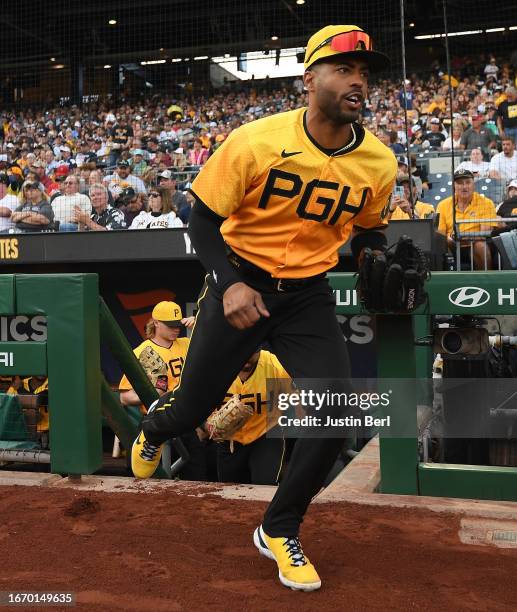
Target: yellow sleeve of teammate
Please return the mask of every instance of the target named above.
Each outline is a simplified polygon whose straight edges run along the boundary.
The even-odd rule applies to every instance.
[[[240,128],[233,131],[227,139],[214,153],[208,160],[201,171],[192,184],[192,191],[201,201],[218,215],[225,218],[229,217],[239,206],[248,188],[251,184],[257,172],[257,164],[245,129]]]

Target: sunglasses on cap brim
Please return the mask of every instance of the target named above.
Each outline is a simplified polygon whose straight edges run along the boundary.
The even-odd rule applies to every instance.
[[[306,61],[307,64],[314,54],[329,43],[332,50],[337,52],[372,51],[373,49],[373,42],[370,36],[365,32],[357,30],[346,32],[334,35],[321,42],[310,54]]]

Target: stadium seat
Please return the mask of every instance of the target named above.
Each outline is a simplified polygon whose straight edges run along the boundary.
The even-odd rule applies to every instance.
[[[481,178],[475,182],[475,190],[482,195],[489,198],[497,205],[505,199],[506,195],[506,181],[502,179]]]

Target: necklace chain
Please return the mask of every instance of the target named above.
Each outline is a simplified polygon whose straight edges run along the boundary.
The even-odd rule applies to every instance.
[[[352,134],[352,138],[350,142],[346,145],[336,151],[331,155],[333,156],[345,152],[352,147],[355,143],[357,139],[356,133],[353,124],[351,124]]]

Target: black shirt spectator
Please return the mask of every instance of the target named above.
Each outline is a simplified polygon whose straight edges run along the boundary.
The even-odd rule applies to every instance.
[[[507,99],[500,103],[497,112],[497,120],[498,126],[502,127],[504,132],[508,129],[513,130],[517,130],[517,93],[514,87],[510,87],[506,92]],[[514,136],[511,132],[509,135]]]
[[[118,209],[111,206],[109,206],[99,213],[95,210],[92,211],[91,220],[98,225],[104,227],[108,230],[126,229],[126,223],[123,212]]]
[[[431,125],[431,129],[425,133],[423,140],[429,142],[429,146],[434,149],[441,149],[442,143],[446,140],[446,136],[440,131],[440,120],[437,118],[432,118],[430,123]]]

